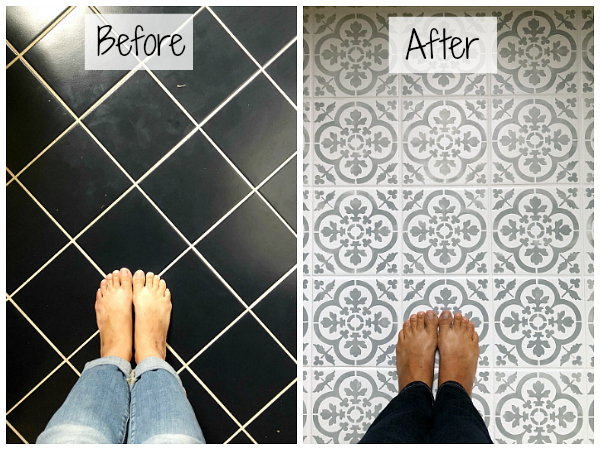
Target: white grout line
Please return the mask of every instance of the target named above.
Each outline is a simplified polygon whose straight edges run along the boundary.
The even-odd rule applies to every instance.
[[[84,347],[97,335],[99,334],[99,330],[97,330],[87,339],[75,350],[67,357],[67,359],[71,359],[74,356]]]
[[[277,394],[265,405],[252,417],[243,425],[244,428],[251,424],[251,423],[270,406],[278,399],[287,391],[297,382],[297,378],[293,378],[295,379],[292,381]]]
[[[7,419],[6,422],[6,423],[9,428],[21,439],[24,444],[29,444],[28,442],[17,430]]]

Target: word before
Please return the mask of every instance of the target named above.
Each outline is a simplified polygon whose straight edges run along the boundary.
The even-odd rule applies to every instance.
[[[442,28],[442,38],[433,38],[434,33],[439,36],[439,32],[437,28],[431,28],[429,36],[429,41],[422,44],[416,31],[413,27],[406,56],[406,60],[408,60],[410,52],[414,50],[420,50],[422,55],[423,59],[427,59],[424,49],[428,46],[430,46],[430,59],[434,59],[434,43],[439,42],[443,48],[443,59],[447,59],[447,47],[448,41],[450,41],[449,48],[451,54],[454,59],[461,59],[466,53],[466,59],[469,59],[469,47],[476,41],[480,39],[478,38],[470,39],[466,37],[464,47],[461,53],[457,55],[455,52],[455,48],[462,46],[463,39],[458,37],[446,36],[446,29]],[[418,45],[412,46],[414,37]]]
[[[136,25],[134,33],[134,37],[130,40],[128,35],[124,34],[119,34],[117,39],[108,35],[113,30],[111,25],[104,26],[98,26],[98,47],[97,45],[98,56],[106,54],[116,44],[119,53],[123,56],[129,55],[133,49],[136,56],[139,56],[138,42],[143,40],[142,48],[146,57],[152,55],[156,52],[159,57],[163,41],[170,38],[170,41],[167,46],[171,48],[172,53],[176,56],[180,56],[185,50],[185,44],[177,54],[175,47],[182,39],[182,35],[177,34],[161,36],[160,34],[154,35],[150,33],[147,37],[143,34],[138,34],[138,30],[144,32],[142,25]],[[106,40],[109,45],[107,49],[101,52],[101,46]],[[101,32],[107,29],[105,34],[101,37]],[[127,49],[128,45],[127,53],[123,51],[123,48]],[[148,51],[148,45],[150,45],[151,51]]]

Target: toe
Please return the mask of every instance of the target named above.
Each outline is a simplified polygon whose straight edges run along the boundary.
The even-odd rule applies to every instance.
[[[100,289],[103,295],[107,292],[108,287],[108,283],[107,283],[106,279],[103,279],[100,284]]]
[[[122,268],[120,272],[120,276],[121,284],[124,288],[131,290],[132,284],[132,276],[130,271],[126,268]]]
[[[398,342],[402,342],[405,338],[404,329],[401,329],[398,335]]]
[[[145,279],[144,272],[141,270],[137,270],[134,275],[133,278],[133,287],[134,293],[136,293],[140,291],[144,286]]]
[[[424,329],[424,326],[425,312],[421,311],[420,310],[417,314],[417,329],[421,330]]]
[[[113,278],[113,283],[114,287],[119,287],[121,284],[120,276],[120,272],[117,270],[116,270],[112,272]]]
[[[450,312],[451,311],[445,310],[441,313],[438,323],[440,334],[447,332],[450,328],[452,321],[452,316]]]
[[[475,326],[473,322],[469,321],[466,326],[467,335],[471,337],[473,337],[475,333]]]
[[[403,330],[405,330],[405,332],[409,330],[410,328],[410,322],[409,320],[405,320],[403,324]]]
[[[479,342],[479,336],[477,332],[475,331],[473,331],[473,338],[472,338],[475,343],[478,344]]]
[[[169,289],[167,288],[165,291],[165,296],[166,300],[170,302],[171,298],[171,294]]]
[[[452,327],[458,330],[462,328],[462,315],[460,312],[456,312],[454,315],[454,321]]]
[[[160,276],[155,274],[153,282],[153,287],[156,289],[158,289],[160,281]]]
[[[153,285],[154,274],[152,272],[148,272],[146,275],[146,287],[151,288]]]
[[[410,321],[410,327],[412,330],[416,330],[417,326],[417,316],[416,314],[412,314],[409,319]]]
[[[429,310],[426,312],[425,319],[425,328],[428,332],[437,334],[438,321],[438,317],[437,316],[433,310]]]
[[[106,277],[107,287],[109,289],[113,287],[113,277],[112,273],[108,273]]]
[[[164,295],[166,288],[166,283],[165,281],[161,279],[159,283],[159,293],[162,295]]]
[[[97,291],[96,296],[96,301],[100,301],[102,299],[103,295],[101,290],[100,287]]]

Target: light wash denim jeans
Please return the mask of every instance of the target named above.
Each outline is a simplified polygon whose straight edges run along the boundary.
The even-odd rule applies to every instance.
[[[133,371],[130,363],[117,356],[107,356],[87,363],[79,379],[72,389],[62,406],[54,415],[37,440],[38,444],[92,443],[99,444],[103,443],[190,444],[204,444],[205,440],[192,408],[187,398],[180,379],[175,371],[169,364],[157,357],[149,357],[142,360]]]

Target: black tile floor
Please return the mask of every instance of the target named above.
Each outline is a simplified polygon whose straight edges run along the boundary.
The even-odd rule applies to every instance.
[[[94,312],[95,291],[105,273],[124,266],[159,273],[167,282],[174,298],[167,359],[179,372],[208,443],[292,443],[296,441],[296,7],[104,7],[65,8],[7,7],[7,309],[7,443],[33,442],[76,381],[86,362],[99,356],[99,341]],[[194,13],[194,71],[85,71],[83,48],[84,16],[102,13]]]

